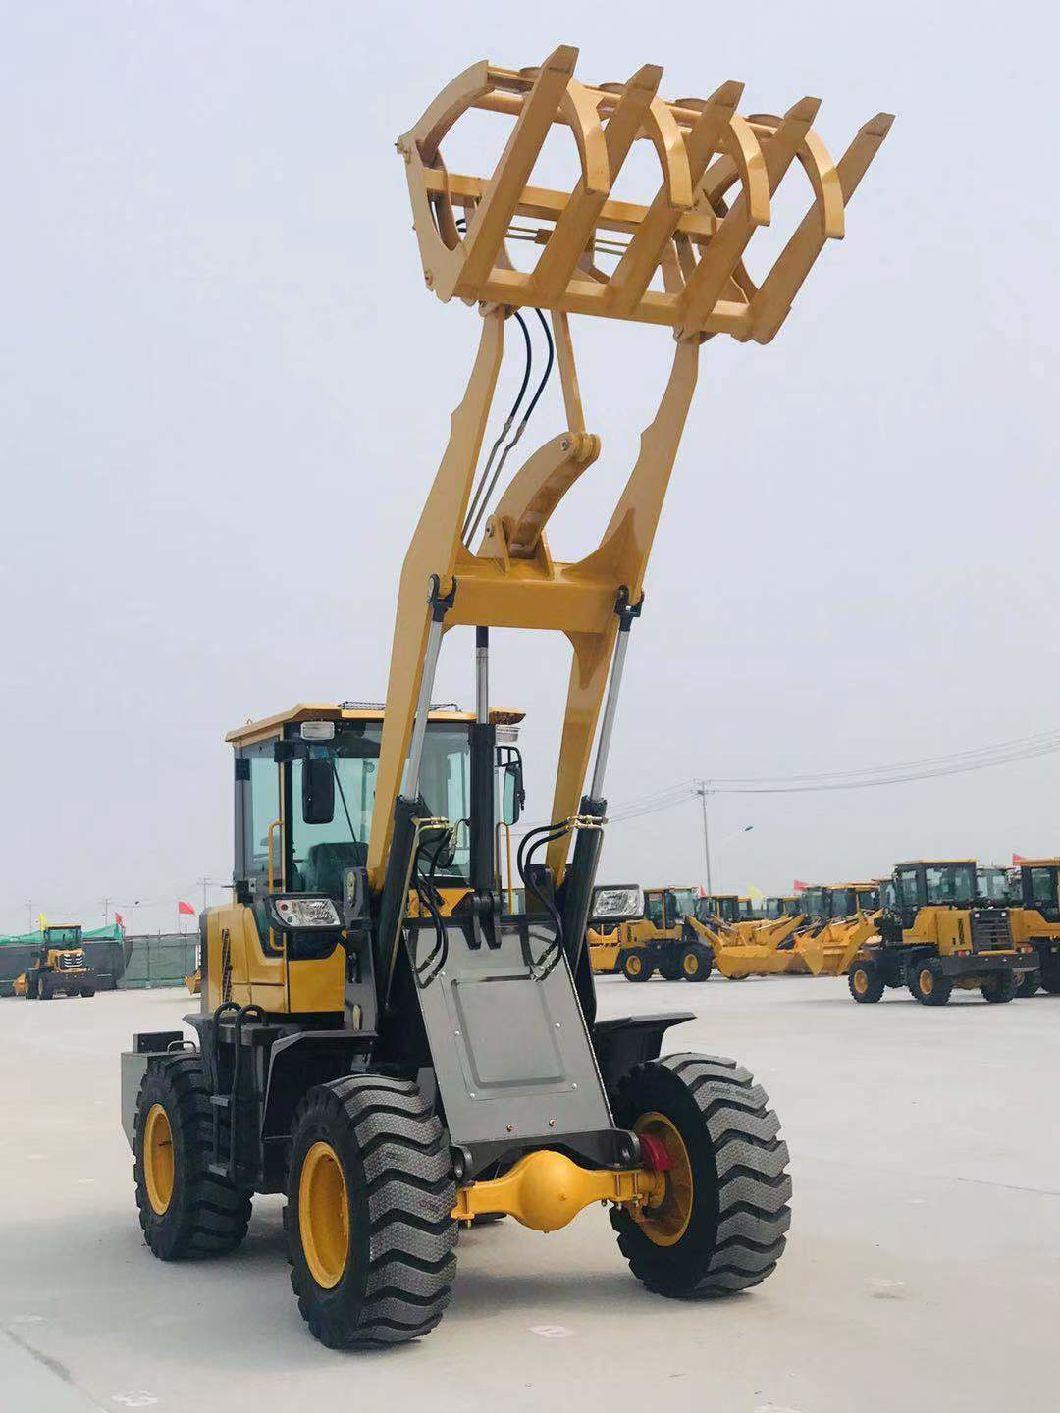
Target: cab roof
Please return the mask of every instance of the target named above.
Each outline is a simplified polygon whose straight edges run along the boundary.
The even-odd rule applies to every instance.
[[[931,858],[927,859],[910,860],[895,864],[895,869],[904,869],[922,867],[942,867],[959,866],[978,867],[977,861],[973,858],[955,859],[944,859]]]
[[[251,744],[281,735],[284,726],[310,720],[351,721],[383,721],[385,714],[384,703],[345,702],[341,703],[304,703],[262,719],[249,721],[226,734],[225,741],[237,746]],[[474,712],[462,711],[453,704],[433,706],[429,714],[430,721],[472,723],[476,718]],[[496,725],[517,723],[523,720],[525,713],[509,709],[495,708],[490,710],[490,723]]]

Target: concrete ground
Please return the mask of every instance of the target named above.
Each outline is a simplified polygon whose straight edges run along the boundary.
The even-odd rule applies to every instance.
[[[1060,1402],[1060,1107],[1060,999],[1043,996],[997,1008],[963,995],[941,1010],[924,1009],[897,992],[875,1007],[855,1007],[841,979],[786,978],[635,985],[607,977],[600,986],[602,1014],[694,1009],[698,1019],[671,1033],[668,1047],[734,1055],[750,1066],[771,1093],[790,1147],[795,1188],[790,1246],[776,1274],[759,1290],[725,1302],[677,1303],[652,1296],[629,1277],[602,1209],[590,1209],[565,1231],[542,1237],[510,1222],[463,1235],[453,1304],[438,1331],[416,1345],[367,1355],[327,1351],[308,1336],[289,1291],[278,1198],[257,1199],[249,1235],[239,1254],[211,1264],[161,1265],[142,1244],[133,1206],[130,1155],[119,1121],[118,1053],[134,1030],[171,1027],[192,1004],[183,992],[125,992],[47,1004],[0,1000],[0,1270],[0,1408],[5,1413],[75,1413],[84,1409],[279,1410],[325,1408],[464,1410],[502,1401],[505,1408],[723,1410],[727,1413],[890,1413],[894,1410],[1054,1410]]]

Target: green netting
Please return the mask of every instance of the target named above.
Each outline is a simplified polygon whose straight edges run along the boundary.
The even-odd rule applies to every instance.
[[[194,934],[164,934],[126,939],[124,974],[118,979],[118,986],[123,989],[182,985],[185,977],[196,969],[198,935]]]
[[[93,929],[84,929],[82,933],[83,940],[106,940],[119,941],[123,940],[123,933],[121,927],[117,924],[110,925]],[[42,934],[40,930],[35,930],[30,932],[20,934],[0,935],[0,946],[11,945],[39,945],[42,939]]]

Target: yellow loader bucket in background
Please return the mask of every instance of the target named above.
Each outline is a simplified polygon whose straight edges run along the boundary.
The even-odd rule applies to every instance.
[[[809,972],[814,975],[840,976],[845,975],[862,945],[877,932],[874,916],[859,913],[855,918],[832,920],[818,932],[803,934],[796,938],[794,950]]]

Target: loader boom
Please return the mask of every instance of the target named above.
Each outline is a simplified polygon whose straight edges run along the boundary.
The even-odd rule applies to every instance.
[[[585,85],[573,76],[577,50],[562,45],[538,68],[514,71],[479,62],[453,81],[400,140],[426,285],[442,298],[477,303],[482,319],[478,351],[463,399],[453,414],[450,439],[405,558],[400,585],[368,867],[373,888],[382,888],[397,801],[422,690],[434,616],[443,631],[458,624],[559,631],[573,650],[551,816],[554,823],[576,817],[621,626],[616,604],[638,605],[660,514],[698,376],[700,346],[713,333],[764,342],[774,337],[826,240],[844,234],[844,210],[891,123],[882,113],[865,126],[837,165],[811,126],[820,102],[804,98],[781,117],[737,115],[742,84],[726,82],[709,99],[668,102],[659,97],[662,70],[646,64],[626,84]],[[600,439],[586,432],[568,315],[589,314],[670,327],[676,342],[669,380],[622,492],[594,550],[575,562],[558,562],[549,550],[546,528],[563,497],[599,456]],[[468,510],[512,312],[524,308],[549,311],[568,427],[533,453],[511,478],[473,548]],[[769,222],[771,196],[796,160],[810,177],[814,198],[806,217],[760,285],[751,281],[742,258],[757,228]],[[451,128],[470,109],[510,115],[515,125],[489,179],[449,172],[440,149]],[[581,174],[571,193],[527,185],[553,124],[571,129]],[[660,187],[649,206],[615,200],[611,192],[632,145],[641,140],[651,143],[660,163]],[[532,271],[518,270],[507,248],[510,240],[532,241],[542,251]],[[561,882],[571,839],[562,835],[550,844],[546,861]]]

